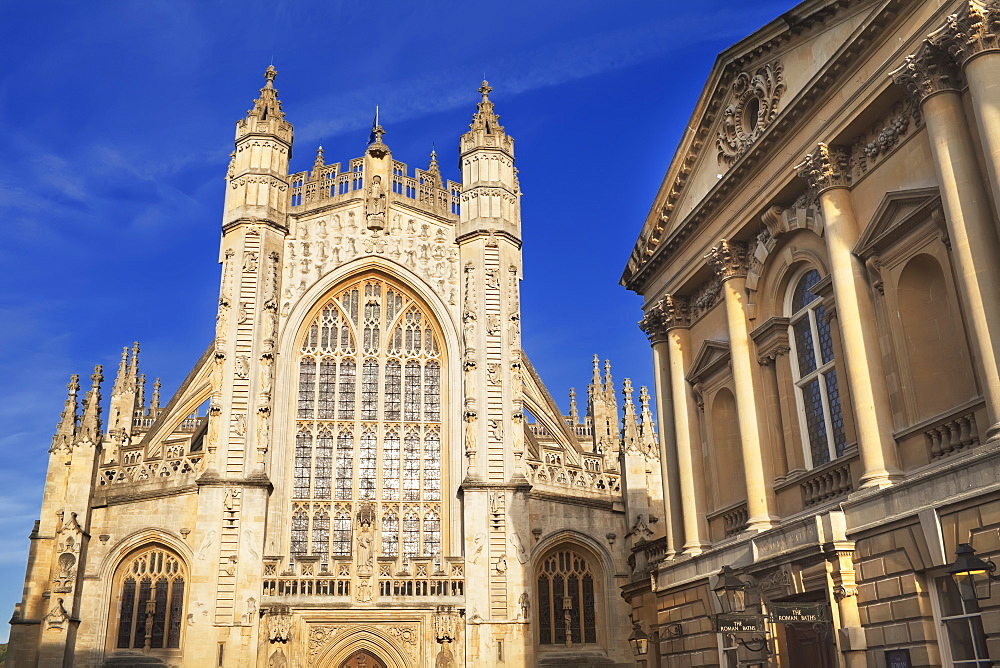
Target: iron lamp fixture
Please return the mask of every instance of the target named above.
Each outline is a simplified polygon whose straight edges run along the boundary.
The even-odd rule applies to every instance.
[[[647,655],[648,651],[649,636],[642,630],[640,621],[633,619],[632,622],[633,630],[628,639],[630,645],[635,656]]]
[[[718,581],[713,590],[717,597],[725,614],[745,612],[747,605],[747,593],[749,584],[738,578],[730,566],[724,565],[718,575]]]
[[[1000,576],[993,575],[997,568],[995,563],[991,560],[985,561],[978,556],[970,543],[960,543],[955,551],[956,559],[947,569],[958,589],[962,600],[967,604],[989,599],[991,595],[991,583],[995,580],[1000,580]]]

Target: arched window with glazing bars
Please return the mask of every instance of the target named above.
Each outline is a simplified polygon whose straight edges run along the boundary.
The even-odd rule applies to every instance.
[[[335,558],[349,558],[361,506],[373,507],[380,557],[440,556],[446,511],[442,506],[445,413],[442,409],[445,360],[440,330],[428,308],[403,287],[381,275],[371,274],[346,282],[326,296],[304,331],[298,353],[298,386],[294,443],[290,552],[293,558],[307,555]]]

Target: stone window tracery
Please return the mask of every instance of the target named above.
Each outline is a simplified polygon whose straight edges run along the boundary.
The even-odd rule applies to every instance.
[[[792,364],[796,387],[800,419],[804,440],[808,443],[807,456],[811,467],[819,466],[843,455],[847,445],[837,374],[834,362],[834,351],[831,326],[821,299],[810,290],[820,281],[820,274],[814,269],[809,269],[794,282],[789,298],[790,324],[790,338],[792,350]]]
[[[184,602],[184,593],[186,570],[182,561],[174,554],[160,547],[150,547],[140,551],[121,566],[118,572],[118,600],[117,629],[114,635],[116,649],[175,649],[180,647]]]
[[[299,353],[298,399],[294,459],[291,540],[291,556],[315,555],[346,557],[353,553],[354,512],[369,504],[373,509],[381,556],[409,558],[440,555],[443,523],[441,462],[444,457],[442,410],[444,357],[436,324],[426,308],[400,287],[381,276],[373,274],[354,279],[332,292],[305,329]]]
[[[597,626],[595,584],[595,573],[587,558],[571,549],[558,549],[543,559],[537,581],[539,635],[538,640],[540,645],[597,643]]]

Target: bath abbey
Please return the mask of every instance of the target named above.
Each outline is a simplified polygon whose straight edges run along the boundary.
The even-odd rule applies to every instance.
[[[594,358],[584,408],[561,412],[521,346],[522,223],[513,136],[500,124],[487,82],[457,150],[462,183],[443,181],[435,152],[424,170],[396,161],[377,122],[363,155],[331,163],[320,148],[310,171],[288,173],[294,127],[281,108],[271,66],[252,109],[237,123],[221,228],[219,296],[215,336],[172,398],[145,380],[138,343],[124,349],[119,367],[73,377],[51,446],[41,512],[32,532],[23,596],[11,619],[9,666],[80,667],[155,665],[279,668],[443,668],[464,666],[989,667],[1000,657],[1000,296],[1000,0],[807,0],[719,54],[645,220],[621,221],[639,233],[622,275],[621,285],[645,299],[640,326],[649,338],[653,388],[614,383],[610,363]]]

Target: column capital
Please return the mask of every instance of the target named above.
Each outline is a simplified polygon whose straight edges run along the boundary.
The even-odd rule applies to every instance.
[[[638,323],[640,328],[645,332],[652,343],[656,343],[665,339],[666,332],[675,328],[686,328],[690,326],[689,307],[687,298],[670,294],[668,294],[649,307],[645,317]]]
[[[801,163],[795,167],[798,176],[806,181],[810,189],[819,194],[833,188],[849,188],[851,184],[850,152],[848,147],[835,145],[833,146],[820,142],[812,153],[807,154]]]
[[[894,83],[903,87],[915,102],[919,105],[934,94],[947,91],[960,91],[964,86],[964,78],[952,59],[940,48],[926,39],[915,53],[906,57],[902,65],[889,74]]]
[[[971,58],[987,52],[1000,52],[1000,0],[967,0],[959,11],[947,17],[945,25],[928,36],[928,41],[949,54],[959,66],[964,67]]]
[[[735,278],[745,278],[748,272],[749,264],[749,250],[747,244],[740,242],[722,239],[703,257],[722,282]]]

